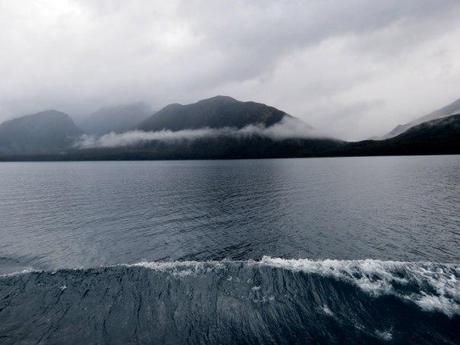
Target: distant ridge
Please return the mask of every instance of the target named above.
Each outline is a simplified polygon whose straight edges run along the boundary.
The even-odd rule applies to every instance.
[[[144,103],[141,102],[135,103],[116,106],[104,107],[96,111],[78,122],[79,127],[87,134],[103,135],[112,132],[121,133],[132,129],[152,114],[152,110],[151,107]]]
[[[354,143],[350,143],[336,151],[334,155],[358,156],[369,155],[418,155],[441,154],[460,154],[460,114],[456,114],[424,122],[412,127],[395,137],[380,141],[368,140]]]
[[[0,153],[6,154],[38,153],[45,153],[56,152],[67,149],[72,146],[76,138],[80,136],[82,132],[74,123],[68,114],[54,110],[49,110],[6,121],[0,125]]]
[[[432,120],[444,117],[458,113],[460,113],[460,99],[457,100],[444,107],[434,111],[428,114],[409,122],[405,124],[399,125],[391,131],[379,139],[388,139],[397,136],[401,134],[410,128],[419,124]]]
[[[167,128],[168,133],[157,133],[157,136],[139,131],[108,135],[98,139],[108,140],[112,143],[118,138],[124,138],[120,145],[81,145],[84,139],[94,143],[95,137],[82,136],[83,132],[76,126],[67,114],[53,110],[38,113],[7,121],[0,125],[0,160],[130,160],[185,159],[285,158],[310,157],[451,154],[460,154],[460,114],[445,116],[424,122],[411,127],[397,136],[383,140],[368,140],[357,142],[348,142],[316,135],[309,135],[308,130],[297,136],[295,130],[302,122],[280,110],[263,104],[252,102],[240,102],[230,97],[218,96],[187,105],[171,104],[141,123],[137,128],[146,131],[160,131]],[[130,141],[133,135],[150,137],[150,139]],[[180,139],[184,132],[174,133],[182,130],[192,135],[185,139]],[[208,135],[195,135],[202,132],[212,133]],[[209,129],[193,132],[194,129]],[[165,139],[164,134],[173,139]]]
[[[242,102],[227,96],[216,96],[211,98],[205,99],[192,104],[185,105],[177,104],[171,104],[162,109],[141,123],[137,128],[141,130],[148,131],[170,130],[175,131],[187,129],[212,128],[218,128],[231,127],[239,129],[249,125],[256,125],[266,127],[271,126],[279,122],[284,118],[290,116],[284,112],[273,107],[264,104],[253,102]]]

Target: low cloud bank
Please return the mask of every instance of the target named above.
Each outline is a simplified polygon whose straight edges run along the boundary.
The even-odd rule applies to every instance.
[[[80,149],[99,148],[113,148],[118,147],[133,146],[151,141],[161,141],[165,142],[182,141],[189,141],[197,139],[219,137],[219,136],[245,138],[256,136],[268,137],[274,140],[295,139],[317,138],[325,136],[318,133],[311,127],[298,120],[286,117],[283,121],[268,128],[251,125],[245,127],[241,129],[231,128],[214,129],[210,128],[174,131],[166,130],[153,132],[137,131],[139,130],[122,133],[110,133],[99,137],[88,135],[83,135],[75,146]]]

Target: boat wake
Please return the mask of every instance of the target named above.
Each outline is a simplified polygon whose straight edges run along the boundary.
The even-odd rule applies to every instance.
[[[144,262],[128,265],[84,269],[64,269],[53,272],[37,271],[6,275],[0,278],[0,344],[28,343],[71,344],[305,344],[313,343],[342,344],[458,344],[460,336],[460,265],[425,262],[418,263],[371,260],[293,260],[265,257],[258,261]]]

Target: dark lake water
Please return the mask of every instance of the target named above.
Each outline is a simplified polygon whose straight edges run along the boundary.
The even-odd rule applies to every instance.
[[[41,268],[82,267],[159,260],[191,260],[258,259],[265,255],[288,258],[382,259],[386,260],[460,262],[460,156],[439,156],[435,157],[395,157],[270,160],[138,162],[14,163],[0,164],[0,256]]]
[[[457,343],[460,306],[460,156],[423,156],[417,157],[396,157],[205,161],[0,163],[0,273],[7,274],[28,269],[34,272],[4,276],[0,281],[0,342],[11,344],[44,339],[43,343],[106,343],[272,343],[339,342],[342,336],[354,343]],[[399,329],[404,322],[409,328]]]

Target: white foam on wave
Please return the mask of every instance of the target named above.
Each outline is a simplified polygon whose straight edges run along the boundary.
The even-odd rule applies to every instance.
[[[430,311],[440,311],[451,317],[456,314],[460,314],[460,266],[452,264],[441,264],[426,262],[408,262],[384,261],[368,259],[364,260],[320,260],[298,259],[287,259],[263,257],[259,264],[308,273],[314,273],[343,280],[356,285],[363,290],[375,296],[390,294],[415,303],[423,309]]]
[[[26,268],[20,271],[16,271],[2,274],[0,274],[0,277],[8,277],[20,275],[36,272],[40,272],[41,271],[31,268]]]
[[[391,331],[380,331],[376,330],[375,333],[377,336],[378,337],[385,341],[391,341],[393,336]]]
[[[323,305],[322,309],[323,313],[329,316],[334,316],[334,314],[331,310],[327,305]]]
[[[219,268],[223,268],[226,261],[182,261],[160,262],[145,262],[141,262],[123,266],[132,267],[142,267],[159,271],[163,272],[167,272],[176,276],[187,276],[193,274],[200,274],[208,272]]]
[[[425,262],[412,262],[386,261],[370,259],[360,260],[336,260],[284,259],[265,256],[259,261],[233,261],[229,260],[215,261],[190,261],[150,262],[146,261],[132,264],[127,264],[104,267],[107,268],[120,266],[129,267],[142,267],[171,274],[178,277],[184,277],[196,274],[206,274],[216,270],[223,270],[229,265],[239,265],[255,267],[264,267],[264,266],[308,273],[313,273],[335,278],[355,285],[364,291],[374,296],[389,294],[413,302],[426,311],[440,311],[451,317],[455,315],[460,315],[460,265]],[[43,271],[32,269],[25,269],[21,271],[0,275],[0,277],[5,277]],[[75,268],[74,270],[87,270],[84,268]],[[229,282],[234,278],[228,277]]]
[[[259,261],[184,261],[162,262],[142,262],[127,266],[142,267],[167,272],[177,276],[187,276],[193,274],[207,273],[216,269],[224,269],[226,264],[243,264],[253,266],[267,266],[301,272],[318,274],[352,283],[373,296],[392,295],[413,302],[426,311],[440,311],[451,317],[455,315],[460,315],[460,266],[453,264],[443,264],[427,262],[412,262],[386,261],[370,259],[360,260],[336,260],[284,259],[265,256]]]

